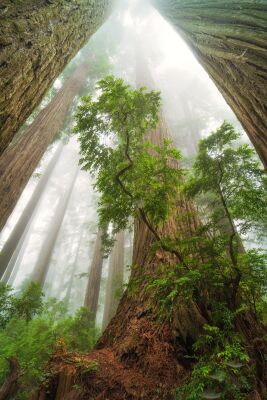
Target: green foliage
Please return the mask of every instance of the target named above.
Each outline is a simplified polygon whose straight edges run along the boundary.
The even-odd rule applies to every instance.
[[[15,318],[18,316],[28,321],[33,318],[36,314],[40,313],[43,305],[42,300],[43,294],[39,285],[34,283],[31,283],[15,297],[12,293],[12,289],[4,284],[0,282],[0,327],[4,328],[9,321],[13,318]]]
[[[164,140],[158,145],[154,145],[146,139],[146,135],[149,131],[151,135],[157,134],[153,130],[157,127],[160,102],[159,93],[154,91],[148,92],[144,87],[136,90],[125,84],[122,80],[109,76],[97,83],[99,95],[95,101],[91,96],[82,98],[82,103],[76,115],[76,124],[75,131],[79,134],[80,148],[82,157],[80,161],[84,170],[97,174],[95,186],[101,195],[98,209],[101,227],[112,223],[114,233],[129,226],[130,217],[136,218],[142,210],[152,225],[157,225],[166,220],[174,204],[175,194],[174,188],[178,187],[181,182],[181,172],[176,167],[176,162],[180,157],[180,153],[173,148],[170,140]]]
[[[172,318],[176,305],[194,301],[208,311],[209,317],[213,325],[205,327],[205,331],[194,346],[193,359],[197,359],[190,378],[186,384],[177,391],[177,399],[193,400],[203,398],[244,399],[253,385],[253,364],[248,365],[248,357],[241,343],[241,339],[235,334],[234,319],[239,313],[250,312],[263,322],[266,313],[267,275],[267,257],[258,249],[244,250],[239,234],[249,233],[253,230],[262,233],[266,222],[266,177],[254,157],[254,152],[247,146],[234,147],[232,142],[240,136],[229,124],[224,123],[217,131],[201,141],[199,153],[191,176],[184,186],[186,194],[198,199],[202,196],[201,207],[206,206],[203,216],[205,222],[183,239],[179,238],[173,240],[165,239],[168,248],[178,249],[184,261],[170,268],[165,265],[158,265],[154,275],[148,278],[146,289],[153,292],[153,302],[161,318]]]
[[[237,146],[237,141],[241,136],[229,123],[225,122],[218,129],[206,138],[201,140],[199,146],[199,152],[195,163],[193,167],[193,172],[186,186],[186,191],[194,197],[201,194],[212,196],[212,208],[210,208],[210,218],[217,224],[222,224],[226,216],[227,218],[225,207],[226,206],[240,234],[244,234],[252,229],[256,231],[266,232],[267,210],[266,206],[267,202],[267,176],[257,160],[255,151],[247,144]]]
[[[242,345],[239,337],[234,333],[232,324],[223,330],[215,326],[205,325],[203,334],[199,337],[198,341],[194,344],[195,354],[197,361],[194,366],[190,380],[182,387],[177,390],[177,400],[197,400],[201,398],[208,399],[243,400],[250,391],[253,384],[253,371],[249,363],[249,358]],[[221,314],[222,319],[224,314]]]
[[[13,294],[10,288],[0,284],[0,297],[1,301],[0,308],[1,323],[0,334],[0,384],[4,381],[8,371],[8,366],[7,359],[14,355],[19,361],[23,373],[19,379],[19,389],[13,400],[23,400],[29,398],[29,394],[33,392],[41,382],[46,380],[48,376],[45,367],[53,351],[55,351],[58,343],[63,343],[66,348],[71,351],[84,352],[88,352],[94,345],[99,334],[90,321],[88,310],[84,308],[79,309],[74,316],[69,316],[63,303],[59,302],[54,299],[50,299],[44,302],[42,299],[43,295],[39,286],[35,284],[31,283],[23,289],[21,293],[17,294]]]

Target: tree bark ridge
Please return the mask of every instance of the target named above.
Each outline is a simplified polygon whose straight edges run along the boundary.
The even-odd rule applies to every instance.
[[[263,164],[267,168],[267,29],[267,4],[263,1],[241,0],[237,2],[214,0],[187,1],[181,0],[154,0],[155,5],[166,19],[170,21],[191,49],[200,63],[208,73],[243,126],[260,157]]]
[[[15,0],[2,0],[0,12],[1,27],[0,32],[0,74],[1,78],[0,87],[1,94],[0,107],[1,111],[0,118],[0,154],[4,151],[17,131],[41,100],[45,92],[64,67],[104,21],[109,11],[112,0],[93,0],[89,2],[78,0],[69,1],[65,0],[54,1],[36,0]]]

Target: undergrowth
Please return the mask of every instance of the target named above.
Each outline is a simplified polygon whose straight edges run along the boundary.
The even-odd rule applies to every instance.
[[[75,351],[81,353],[89,352],[93,347],[97,339],[99,333],[90,321],[87,308],[80,308],[73,316],[68,314],[65,305],[55,299],[44,300],[42,292],[38,284],[30,283],[19,293],[14,293],[10,287],[0,284],[0,383],[3,383],[9,373],[8,360],[11,357],[16,357],[19,362],[21,370],[18,384],[19,390],[12,397],[13,400],[23,400],[29,399],[30,394],[34,392],[40,384],[46,381],[49,377],[49,372],[46,368],[47,363],[51,355],[56,349],[60,343],[64,343],[65,348],[69,351]]]

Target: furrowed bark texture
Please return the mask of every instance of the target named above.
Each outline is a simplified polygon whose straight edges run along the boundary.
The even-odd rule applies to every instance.
[[[0,154],[4,151],[17,131],[41,100],[45,92],[53,81],[60,73],[64,67],[104,21],[111,5],[112,0],[93,0],[89,1],[79,0],[53,0],[49,1],[43,0],[2,0],[0,8],[0,74],[1,78],[0,85],[1,98],[0,103]]]
[[[235,113],[255,147],[263,164],[267,168],[267,25],[267,5],[265,0],[241,0],[237,1],[225,0],[153,0],[155,5],[165,18],[170,21],[194,53],[196,57],[213,80],[229,105]]]
[[[14,228],[5,244],[2,249],[0,255],[0,280],[4,274],[15,251],[22,241],[21,239],[28,231],[30,225],[38,207],[39,201],[46,187],[46,184],[49,179],[54,168],[60,156],[61,152],[63,148],[63,144],[61,141],[55,153],[52,157],[47,167],[43,173],[31,197]],[[7,279],[12,272],[11,268],[9,272]]]
[[[103,320],[102,329],[104,330],[107,326],[111,319],[115,314],[119,301],[119,293],[122,289],[123,281],[124,259],[124,232],[122,231],[116,235],[116,241],[110,257],[108,273],[108,277],[106,289],[105,299]]]
[[[30,177],[38,165],[48,146],[58,132],[64,121],[68,112],[72,106],[74,97],[84,86],[88,75],[88,63],[82,63],[77,68],[58,93],[52,100],[39,114],[23,135],[14,145],[7,149],[0,159],[0,229],[2,229],[18,200]]]
[[[102,241],[103,230],[99,229],[97,234],[92,261],[90,267],[88,282],[85,295],[84,306],[88,308],[90,315],[90,319],[94,322],[96,318],[99,296],[101,279],[103,262]]]

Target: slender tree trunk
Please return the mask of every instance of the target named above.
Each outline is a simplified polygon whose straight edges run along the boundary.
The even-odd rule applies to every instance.
[[[62,1],[28,0],[22,1],[2,0],[0,12],[1,29],[0,34],[0,71],[1,81],[0,88],[1,96],[0,107],[1,111],[0,118],[0,155],[8,145],[17,131],[41,100],[44,94],[53,81],[60,73],[64,67],[97,29],[102,24],[108,13],[112,0],[93,0],[89,2],[81,0]]]
[[[81,245],[83,241],[84,233],[83,231],[81,235],[80,235],[77,247],[75,258],[73,263],[70,277],[67,288],[66,293],[64,298],[64,302],[68,308],[70,302],[71,296],[71,291],[72,291],[75,274],[75,273],[77,270],[77,265],[79,258],[81,246]]]
[[[122,289],[123,282],[124,262],[124,232],[122,231],[116,235],[116,241],[110,257],[108,272],[108,278],[106,288],[102,329],[105,330],[105,329],[112,318],[115,314],[118,306],[119,300],[119,294]]]
[[[40,251],[33,273],[32,278],[33,281],[40,284],[43,287],[45,280],[48,270],[52,254],[58,234],[64,218],[65,214],[69,201],[77,176],[79,170],[78,165],[66,189],[60,198],[57,205],[45,239]]]
[[[205,0],[153,0],[159,10],[174,26],[192,50],[196,57],[213,80],[227,102],[233,110],[245,129],[256,149],[263,163],[267,167],[267,46],[267,5],[265,0],[242,0],[237,1]]]
[[[97,234],[92,261],[90,267],[89,273],[88,282],[85,295],[84,306],[88,308],[90,315],[91,322],[95,322],[98,304],[100,288],[101,279],[103,262],[102,239],[103,232],[100,228]]]
[[[61,141],[56,151],[52,157],[49,163],[41,177],[31,197],[9,237],[2,249],[0,253],[0,280],[5,272],[14,252],[16,248],[20,246],[21,240],[24,234],[28,230],[31,223],[41,197],[45,189],[47,182],[50,177],[53,170],[59,158],[63,148],[63,144]]]
[[[14,145],[7,149],[0,159],[0,229],[3,227],[19,198],[30,177],[38,165],[48,146],[59,131],[73,103],[74,97],[85,85],[88,74],[88,63],[84,62],[79,65],[61,89],[48,105],[43,109],[18,141]]]
[[[1,279],[2,282],[6,284],[13,285],[17,275],[21,261],[22,260],[26,250],[29,238],[28,235],[30,228],[32,224],[32,218],[29,222],[22,235],[10,259],[2,278]]]

